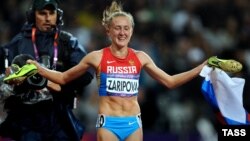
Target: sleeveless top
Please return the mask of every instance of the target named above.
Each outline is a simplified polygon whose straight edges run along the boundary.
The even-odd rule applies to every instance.
[[[99,96],[114,96],[127,97],[136,96],[138,95],[139,85],[139,81],[141,69],[141,63],[135,53],[131,48],[128,48],[128,54],[126,58],[122,59],[113,56],[109,47],[107,47],[103,49],[103,55],[99,67],[98,65],[97,75],[97,79],[99,91]]]

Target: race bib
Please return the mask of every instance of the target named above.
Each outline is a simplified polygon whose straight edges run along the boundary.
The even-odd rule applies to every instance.
[[[106,88],[107,92],[111,93],[120,94],[131,95],[137,93],[138,93],[139,81],[140,80],[135,79],[119,78],[107,78],[106,84],[107,84]]]

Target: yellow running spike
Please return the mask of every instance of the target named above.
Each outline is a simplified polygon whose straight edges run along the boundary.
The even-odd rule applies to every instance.
[[[235,60],[231,59],[220,59],[216,57],[218,56],[213,56],[209,58],[208,61],[208,65],[211,67],[216,67],[221,69],[227,72],[234,73],[240,72],[241,71],[243,67],[241,63]]]
[[[37,72],[37,67],[33,64],[27,64],[22,67],[20,68],[18,67],[16,67],[14,68],[18,70],[16,70],[9,75],[5,77],[3,81],[6,83],[11,84],[19,84],[23,82],[21,81],[24,81],[27,77],[35,75]]]

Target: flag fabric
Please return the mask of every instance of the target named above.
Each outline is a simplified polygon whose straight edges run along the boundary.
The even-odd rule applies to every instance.
[[[217,118],[220,117],[219,121],[227,125],[244,125],[249,124],[248,117],[247,119],[248,114],[246,110],[244,109],[243,104],[243,90],[245,82],[245,79],[236,77],[230,77],[227,73],[222,70],[217,68],[213,68],[206,66],[205,66],[200,73],[200,76],[204,77],[204,81],[202,83],[202,87],[201,89],[204,96],[209,103],[217,113]]]

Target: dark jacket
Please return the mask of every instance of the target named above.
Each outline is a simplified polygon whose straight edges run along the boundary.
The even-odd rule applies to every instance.
[[[82,58],[86,55],[86,51],[83,46],[79,44],[77,39],[69,33],[64,31],[59,31],[58,44],[58,59],[56,67],[56,70],[61,71],[65,71],[79,63]],[[8,51],[7,57],[10,64],[15,56],[21,54],[31,54],[35,59],[35,54],[31,38],[31,29],[32,29],[31,25],[25,24],[22,29],[20,33],[15,36],[11,41],[11,42],[3,46],[1,53],[2,52],[0,59],[1,64],[4,64],[4,52]],[[79,78],[67,84],[62,86],[62,92],[53,96],[72,106],[72,101],[76,94],[82,95],[83,90],[84,86],[90,83],[93,77],[93,73],[89,71]],[[36,35],[36,44],[38,51],[40,57],[44,55],[50,55],[50,64],[53,64],[54,51],[53,47],[55,31],[48,33],[44,33],[37,30]],[[1,66],[1,72],[4,72],[4,68]]]
[[[53,98],[53,102],[49,101],[43,101],[36,104],[30,105],[23,104],[14,97],[5,103],[9,112],[7,118],[0,127],[0,135],[10,136],[17,140],[27,132],[27,130],[31,131],[34,130],[41,133],[41,135],[50,135],[46,133],[48,132],[51,134],[56,133],[60,141],[66,135],[62,134],[61,129],[65,129],[66,134],[68,134],[70,141],[79,140],[79,139],[83,133],[83,128],[78,122],[75,118],[71,111],[73,104],[73,100],[76,95],[81,95],[83,92],[85,86],[90,83],[93,77],[93,72],[87,72],[79,78],[67,84],[62,86],[62,92],[55,92],[51,91]],[[77,39],[69,33],[64,31],[59,31],[59,37],[57,38],[58,48],[58,60],[56,66],[56,70],[61,71],[65,71],[70,68],[79,63],[82,58],[86,55],[85,49],[79,44]],[[35,53],[31,37],[32,27],[31,25],[25,24],[22,29],[20,33],[15,36],[9,43],[0,48],[0,64],[4,64],[4,59],[7,58],[10,65],[15,56],[22,54],[29,54],[35,58]],[[44,33],[37,30],[35,43],[38,51],[39,57],[46,55],[50,56],[50,64],[53,64],[54,51],[54,47],[53,47],[56,30],[48,33]],[[1,65],[0,70],[2,73],[6,70],[3,65]],[[49,138],[46,140],[55,140],[55,138]]]

